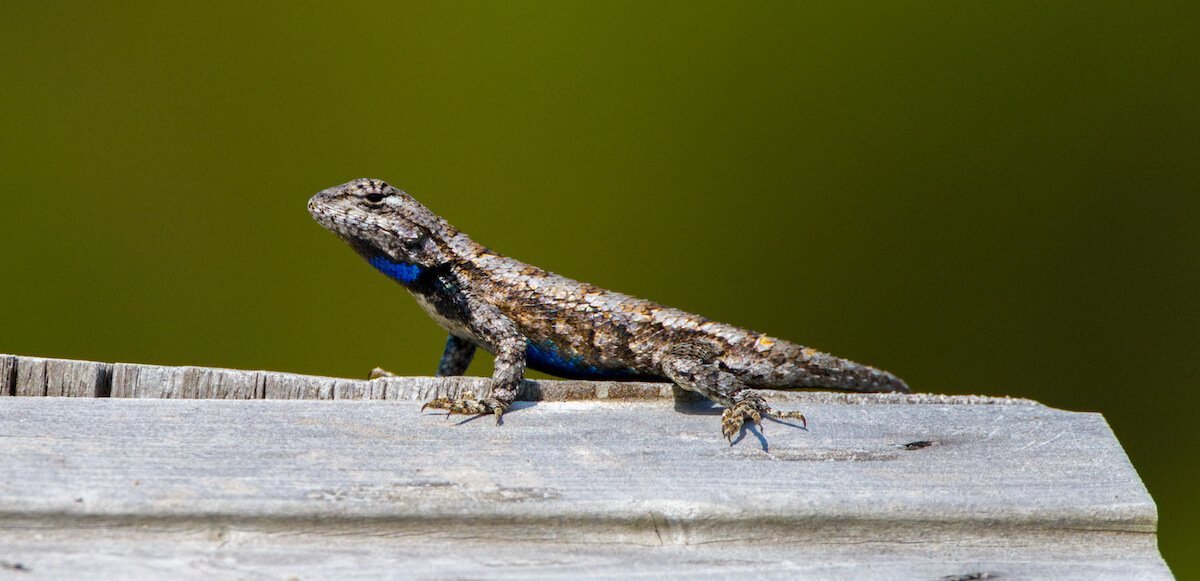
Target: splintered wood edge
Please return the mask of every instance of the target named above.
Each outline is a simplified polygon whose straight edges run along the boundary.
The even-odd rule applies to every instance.
[[[491,385],[486,377],[390,377],[373,380],[336,378],[267,371],[229,369],[193,366],[164,366],[143,364],[109,363],[0,354],[0,396],[38,396],[199,399],[384,400],[426,400],[438,397],[482,396]],[[517,398],[522,401],[645,400],[666,400],[674,397],[673,385],[665,383],[562,380],[525,380]],[[1034,401],[1020,398],[963,395],[876,393],[854,393],[788,390],[769,392],[774,400],[810,404],[1031,405],[1042,405]]]

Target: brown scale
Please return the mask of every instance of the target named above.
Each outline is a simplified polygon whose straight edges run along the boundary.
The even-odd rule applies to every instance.
[[[451,333],[437,375],[462,375],[478,346],[495,355],[492,391],[485,400],[437,398],[424,406],[456,414],[496,414],[497,421],[514,400],[526,365],[558,375],[600,379],[667,380],[727,407],[722,418],[722,433],[731,441],[747,418],[757,424],[766,415],[804,419],[798,412],[775,412],[754,389],[830,388],[858,391],[909,391],[904,382],[890,373],[768,336],[563,277],[498,254],[479,245],[405,193],[379,180],[361,179],[320,192],[309,201],[309,210],[317,221],[343,239],[380,271],[404,285],[431,317]]]

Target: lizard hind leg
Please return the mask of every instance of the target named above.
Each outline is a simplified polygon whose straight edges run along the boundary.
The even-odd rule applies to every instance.
[[[722,435],[731,442],[741,430],[747,418],[760,428],[763,416],[799,419],[806,427],[806,420],[800,412],[780,412],[771,408],[762,397],[749,387],[733,372],[721,365],[716,351],[708,346],[696,343],[682,343],[672,347],[662,359],[661,366],[665,375],[680,387],[699,393],[726,407],[722,415]]]
[[[451,334],[448,338],[436,372],[436,376],[440,377],[455,376],[460,376],[465,374],[471,362],[476,351],[476,345],[467,340]]]

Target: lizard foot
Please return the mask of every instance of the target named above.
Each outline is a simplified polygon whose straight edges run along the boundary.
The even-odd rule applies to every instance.
[[[478,415],[495,414],[497,423],[501,423],[501,417],[508,407],[497,399],[491,398],[482,400],[472,399],[456,399],[445,397],[440,397],[427,402],[422,406],[421,411],[428,409],[438,409],[447,411],[447,416],[456,414],[465,415]]]
[[[379,367],[375,367],[377,368],[372,369],[368,377],[369,380],[373,380],[383,378],[398,377],[398,375],[394,373]]]
[[[799,419],[805,428],[807,425],[805,416],[801,413],[796,411],[784,412],[775,411],[768,405],[762,397],[752,393],[747,393],[736,399],[733,406],[727,408],[722,415],[722,434],[732,443],[733,439],[741,430],[747,417],[761,430],[762,428],[761,419],[765,416]]]

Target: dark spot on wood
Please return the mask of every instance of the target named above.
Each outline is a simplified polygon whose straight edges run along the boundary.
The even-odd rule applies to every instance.
[[[19,572],[31,572],[31,569],[21,563],[17,562],[11,562],[3,560],[0,560],[0,569],[1,569]]]

